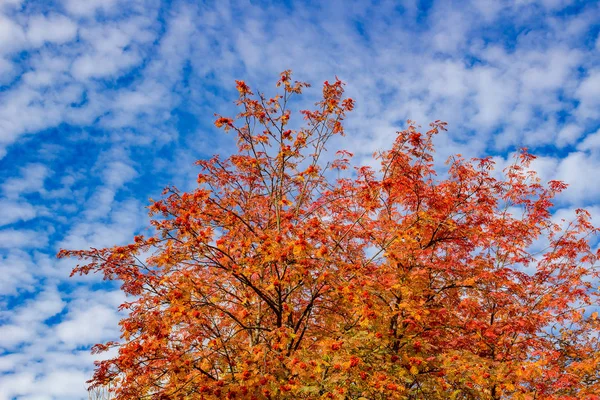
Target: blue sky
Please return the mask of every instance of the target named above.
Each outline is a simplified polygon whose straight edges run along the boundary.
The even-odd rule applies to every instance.
[[[347,136],[337,144],[354,152],[359,163],[370,163],[370,154],[389,145],[408,117],[425,126],[436,118],[449,122],[450,131],[436,139],[439,161],[456,152],[468,156],[494,155],[501,169],[516,148],[525,146],[541,157],[533,164],[544,180],[562,179],[571,186],[558,200],[555,216],[569,218],[576,207],[587,206],[600,224],[600,187],[596,178],[600,172],[600,2],[567,0],[379,1],[273,1],[33,0],[0,0],[0,399],[86,399],[85,383],[93,368],[89,345],[119,337],[117,307],[124,299],[118,290],[95,276],[68,279],[74,260],[55,260],[57,249],[124,244],[149,223],[143,206],[169,183],[184,189],[193,187],[197,170],[193,161],[217,153],[228,154],[234,149],[234,137],[221,135],[212,125],[214,112],[234,115],[235,79],[244,79],[253,87],[269,92],[280,71],[293,68],[295,78],[315,84],[303,99],[308,105],[317,98],[319,83],[336,75],[346,82],[348,94],[356,100],[357,108],[347,120]]]

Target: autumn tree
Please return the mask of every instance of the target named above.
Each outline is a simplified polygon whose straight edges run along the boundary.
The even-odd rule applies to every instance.
[[[495,172],[492,158],[467,160],[455,155],[439,178],[434,168],[432,139],[447,126],[438,120],[423,134],[413,123],[397,134],[391,149],[374,154],[382,168],[351,167],[351,153],[342,150],[325,162],[328,139],[344,133],[342,122],[355,103],[344,95],[342,81],[324,82],[323,96],[313,111],[303,110],[304,127],[292,125],[290,101],[310,85],[292,81],[290,71],[283,72],[277,84],[281,93],[271,98],[253,92],[243,81],[237,81],[239,114],[235,119],[218,115],[214,125],[237,135],[237,154],[199,161],[198,187],[190,193],[167,187],[163,198],[149,205],[153,234],[136,237],[131,245],[89,250],[61,250],[59,257],[75,256],[84,261],[72,273],[101,272],[107,280],[118,280],[131,300],[120,307],[129,313],[121,322],[122,341],[95,345],[94,353],[117,348],[115,357],[98,362],[90,387],[110,387],[116,399],[318,399],[600,399],[600,323],[594,308],[598,302],[596,259],[589,243],[597,232],[585,210],[578,210],[576,219],[568,224],[552,221],[553,198],[566,187],[559,181],[542,184],[529,167],[533,157],[523,150],[503,173]]]

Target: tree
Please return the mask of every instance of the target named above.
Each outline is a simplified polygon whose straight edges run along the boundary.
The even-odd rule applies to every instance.
[[[167,187],[164,198],[149,205],[155,234],[136,237],[131,245],[89,250],[61,250],[59,257],[74,256],[86,261],[72,273],[102,272],[108,280],[119,280],[131,300],[120,307],[130,313],[121,321],[122,341],[95,345],[94,353],[117,347],[117,356],[98,363],[90,387],[109,386],[117,399],[209,399],[232,398],[267,399],[600,399],[600,322],[592,308],[598,303],[596,259],[589,242],[597,232],[583,209],[569,225],[552,222],[552,199],[567,186],[554,180],[544,186],[529,168],[533,156],[523,150],[498,179],[492,158],[466,160],[459,156],[451,158],[442,178],[434,171],[432,138],[447,125],[437,120],[425,134],[409,121],[408,128],[398,133],[391,149],[376,154],[381,170],[364,167],[349,169],[351,154],[340,150],[329,164],[323,160],[329,138],[343,134],[342,120],[355,104],[344,96],[342,81],[324,82],[322,99],[314,111],[301,111],[306,126],[292,129],[290,100],[310,85],[292,81],[290,72],[285,70],[277,84],[283,92],[271,98],[254,94],[244,82],[238,81],[240,115],[233,119],[217,115],[215,126],[237,134],[238,152],[230,157],[199,161],[198,187],[190,193]]]

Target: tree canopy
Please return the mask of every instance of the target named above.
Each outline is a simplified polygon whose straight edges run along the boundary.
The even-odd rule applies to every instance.
[[[237,135],[238,151],[230,157],[201,160],[197,188],[189,192],[167,187],[162,199],[149,205],[153,234],[135,237],[132,244],[102,249],[61,250],[59,257],[75,256],[83,260],[72,274],[102,273],[106,279],[120,281],[130,300],[120,307],[129,313],[121,320],[122,340],[94,346],[94,353],[117,348],[115,357],[97,363],[91,387],[110,386],[116,399],[600,399],[600,322],[594,308],[598,303],[598,255],[589,244],[597,231],[585,210],[577,210],[576,218],[567,224],[552,219],[553,198],[567,186],[555,180],[543,184],[529,166],[534,157],[523,150],[503,172],[495,171],[492,157],[467,160],[459,155],[450,158],[443,174],[435,175],[433,139],[447,124],[436,120],[426,133],[410,121],[407,128],[397,133],[391,148],[373,155],[381,167],[352,166],[352,154],[343,150],[326,157],[329,138],[344,134],[343,119],[354,107],[353,99],[345,98],[342,81],[324,82],[322,99],[313,110],[300,111],[304,124],[293,125],[290,99],[301,94],[310,85],[293,81],[288,70],[278,80],[279,93],[273,97],[253,93],[243,81],[237,81],[239,113],[235,119],[218,115],[214,125]]]

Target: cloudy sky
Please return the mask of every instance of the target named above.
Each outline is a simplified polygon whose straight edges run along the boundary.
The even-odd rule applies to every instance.
[[[449,121],[450,132],[437,138],[439,161],[456,152],[469,156],[494,155],[501,167],[514,149],[525,146],[540,157],[535,165],[544,179],[564,179],[571,187],[558,201],[556,215],[569,216],[574,208],[585,206],[600,216],[600,9],[597,1],[545,0],[402,1],[331,1],[67,0],[0,0],[0,399],[86,399],[85,381],[90,377],[94,357],[88,353],[89,345],[119,337],[117,307],[124,299],[117,289],[96,277],[68,278],[73,260],[55,260],[57,249],[124,244],[149,224],[144,207],[168,183],[189,190],[198,171],[192,162],[215,153],[228,154],[233,150],[234,138],[220,134],[212,125],[214,112],[232,116],[236,78],[269,93],[280,71],[293,68],[295,78],[315,84],[305,97],[308,103],[317,98],[320,82],[337,76],[347,82],[347,91],[358,106],[347,122],[347,136],[338,144],[356,153],[358,161],[368,163],[371,152],[387,147],[408,117],[425,126],[434,119]]]

